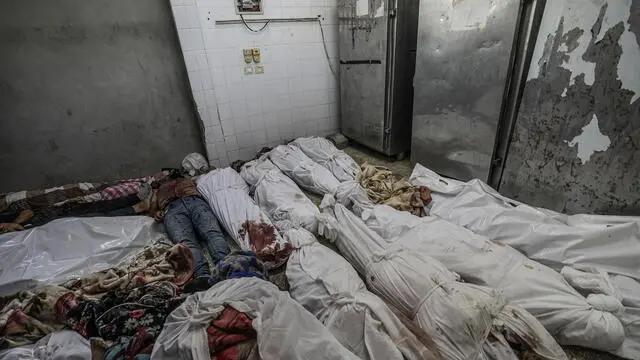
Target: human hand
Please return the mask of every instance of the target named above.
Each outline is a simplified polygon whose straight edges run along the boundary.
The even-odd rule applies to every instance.
[[[155,220],[160,222],[161,221],[163,220],[164,216],[164,211],[162,210],[158,211],[156,211],[153,217],[154,217]]]
[[[5,231],[10,232],[15,231],[24,230],[23,226],[17,223],[0,223],[0,231]]]

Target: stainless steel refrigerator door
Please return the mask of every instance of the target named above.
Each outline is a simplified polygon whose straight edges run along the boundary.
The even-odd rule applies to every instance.
[[[339,26],[340,80],[342,133],[357,142],[385,153],[385,108],[387,52],[387,22],[388,0],[338,0]]]
[[[518,0],[431,0],[421,1],[419,23],[416,68],[414,83],[415,92],[411,158],[412,162],[418,162],[444,175],[463,180],[474,178],[487,180],[491,164],[497,127],[501,112],[514,37],[517,28],[520,4]]]

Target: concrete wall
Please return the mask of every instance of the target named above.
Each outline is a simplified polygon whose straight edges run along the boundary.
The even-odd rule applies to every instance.
[[[170,0],[174,15],[194,97],[204,123],[208,157],[214,166],[224,166],[236,160],[252,158],[261,147],[273,145],[283,140],[305,135],[323,135],[337,131],[339,127],[337,81],[332,75],[324,53],[319,23],[272,23],[261,33],[252,33],[241,24],[215,26],[215,20],[240,20],[233,7],[233,0]],[[265,0],[265,15],[248,15],[244,18],[296,18],[321,16],[329,53],[336,70],[338,69],[337,56],[337,0]],[[264,75],[245,75],[242,48],[261,48]],[[263,24],[249,24],[254,28],[260,28]]]
[[[185,153],[204,150],[199,123],[191,99],[169,3],[162,0],[56,0],[0,0],[0,188],[0,192],[82,181],[110,180],[150,174],[163,167],[178,166]]]
[[[640,214],[640,0],[548,0],[535,51],[500,190],[505,195],[536,205],[570,213],[587,212],[610,214]]]

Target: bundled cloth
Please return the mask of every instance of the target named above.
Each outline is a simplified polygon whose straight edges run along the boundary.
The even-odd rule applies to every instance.
[[[130,290],[117,290],[109,292],[97,300],[87,300],[80,302],[70,310],[65,318],[65,324],[87,338],[100,338],[103,342],[105,358],[110,359],[130,359],[143,354],[150,354],[156,338],[161,331],[168,315],[185,300],[185,295],[178,295],[178,289],[173,283],[160,281]]]
[[[61,360],[65,359],[74,360],[90,360],[92,355],[89,341],[76,332],[69,330],[61,330],[52,333],[44,337],[34,344],[22,346],[0,351],[0,358],[7,360]]]
[[[283,239],[268,217],[253,200],[249,195],[249,189],[247,185],[237,172],[230,168],[215,170],[198,178],[197,188],[207,201],[218,219],[237,244],[242,250],[254,252],[260,260],[264,262],[268,268],[275,268],[285,263],[292,250],[292,246]]]
[[[469,359],[484,356],[491,358],[517,358],[507,343],[507,339],[527,345],[540,356],[547,359],[566,359],[563,351],[532,315],[516,306],[506,306],[500,293],[492,288],[459,282],[458,276],[448,270],[442,263],[421,252],[416,252],[399,244],[389,247],[383,239],[364,224],[361,219],[339,204],[334,204],[331,196],[325,196],[319,230],[322,235],[335,241],[341,252],[364,277],[369,289],[394,305],[428,334],[432,336],[441,355],[448,359]]]
[[[234,251],[216,264],[212,271],[212,274],[209,281],[209,285],[214,285],[222,281],[229,279],[245,277],[254,277],[265,280],[267,279],[267,270],[265,266],[256,256],[253,252],[247,251]]]
[[[485,237],[477,235],[466,229],[436,217],[431,216],[420,218],[405,212],[401,212],[384,205],[378,205],[363,213],[362,218],[370,229],[374,230],[391,247],[400,244],[405,247],[430,256],[441,262],[450,270],[457,273],[467,282],[488,286],[502,290],[502,294],[509,303],[527,310],[538,319],[541,323],[561,344],[582,346],[602,350],[615,350],[620,346],[624,338],[623,324],[609,311],[623,308],[621,303],[614,297],[604,299],[591,295],[586,299],[564,281],[563,277],[552,269],[529,259],[509,246],[494,243]],[[612,301],[614,306],[608,306]]]
[[[63,327],[65,318],[69,310],[76,305],[77,297],[71,290],[58,286],[51,285],[31,290],[21,291],[10,296],[0,298],[0,350],[34,343],[49,334]]]
[[[162,244],[156,244],[145,249],[134,258],[110,269],[75,280],[71,280],[60,286],[51,285],[18,292],[10,296],[0,298],[0,349],[30,344],[65,325],[69,325],[70,313],[79,311],[78,305],[94,302],[103,303],[110,293],[116,292],[120,296],[134,296],[142,286],[161,281],[175,289],[176,284],[182,284],[191,278],[193,271],[193,258],[189,249],[182,245],[169,246]],[[96,332],[78,330],[73,322],[73,327],[87,337]],[[108,303],[114,306],[119,304],[118,299]],[[95,315],[95,307],[88,311]],[[86,321],[78,319],[78,323],[86,324]]]
[[[428,349],[398,318],[381,299],[367,290],[365,285],[351,265],[342,257],[317,241],[313,235],[304,229],[292,229],[283,233],[296,248],[289,259],[286,270],[291,296],[319,319],[345,347],[362,359],[382,359],[387,360],[436,359],[435,345]]]
[[[330,171],[321,165],[312,160],[297,147],[292,145],[280,145],[273,149],[269,154],[270,160],[286,175],[295,181],[301,187],[306,190],[319,195],[330,194],[334,194],[340,183]]]
[[[411,176],[412,183],[417,186],[426,186],[432,191],[433,201],[430,210],[431,214],[459,225],[495,241],[511,246],[532,259],[548,265],[559,271],[562,267],[577,264],[598,268],[610,273],[624,275],[640,281],[640,217],[584,215],[564,215],[545,209],[531,207],[503,196],[478,179],[472,180],[466,183],[443,177],[417,163]]]
[[[225,321],[226,318],[235,318],[241,325],[233,325],[245,330],[239,333],[238,339],[242,343],[250,340],[254,336],[257,343],[257,352],[263,360],[298,359],[358,359],[340,344],[322,324],[285,292],[280,292],[275,285],[257,278],[228,279],[215,285],[205,292],[198,292],[187,298],[184,303],[169,315],[153,349],[152,359],[200,359],[211,358],[212,352],[223,351],[230,344],[231,338],[224,340],[218,331],[212,332],[211,325],[230,333],[232,321]],[[249,359],[255,352],[251,350],[239,350],[235,352],[237,359]],[[249,331],[248,321],[256,333]],[[241,318],[239,313],[244,314]]]
[[[245,163],[242,167],[240,174],[243,179],[254,189],[254,199],[260,208],[267,213],[270,218],[277,224],[283,221],[289,222],[293,227],[302,227],[314,233],[317,233],[317,217],[319,210],[291,179],[286,176],[266,157],[261,158]]]
[[[99,296],[111,290],[129,290],[147,284],[160,281],[170,281],[177,285],[183,285],[193,276],[194,266],[194,258],[189,248],[183,244],[171,245],[160,243],[145,248],[131,260],[105,270],[77,279],[65,282],[62,286],[81,294]]]
[[[407,180],[403,178],[399,178],[395,175],[387,168],[379,166],[374,166],[366,163],[362,165],[362,172],[358,175],[357,180],[366,191],[367,194],[374,203],[387,205],[401,211],[407,211],[416,216],[425,216],[428,212],[427,207],[431,201],[431,194],[429,188],[422,186],[415,186]]]
[[[299,138],[292,142],[291,144],[299,148],[311,159],[328,169],[340,182],[354,180],[360,172],[360,166],[348,155],[344,152],[336,148],[332,142],[324,138],[318,137],[312,137],[308,138]]]

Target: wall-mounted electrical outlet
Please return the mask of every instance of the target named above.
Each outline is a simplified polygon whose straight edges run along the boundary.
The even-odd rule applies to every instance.
[[[258,48],[253,48],[252,51],[253,62],[258,63],[262,62],[261,61],[260,49]]]
[[[249,64],[253,62],[253,54],[252,49],[243,49],[243,54],[245,63]]]
[[[235,5],[234,5],[237,14],[243,14],[241,15],[250,14],[264,14],[263,4],[263,0],[233,0]]]

